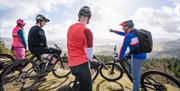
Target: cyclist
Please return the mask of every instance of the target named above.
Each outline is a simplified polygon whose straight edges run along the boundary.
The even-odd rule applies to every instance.
[[[67,36],[67,40],[68,56],[68,65],[69,65],[73,75],[76,77],[79,82],[79,87],[80,85],[79,91],[92,91],[92,85],[91,74],[88,60],[92,61],[93,55],[93,35],[90,29],[89,29],[85,26],[88,24],[91,17],[91,12],[89,7],[88,6],[84,6],[79,10],[78,17],[78,22],[70,26],[68,30]]]
[[[137,35],[131,32],[136,31],[135,27],[134,29],[134,24],[132,20],[128,20],[123,22],[120,25],[122,26],[122,30],[124,30],[124,32],[119,31],[111,29],[110,28],[110,32],[113,32],[120,35],[125,36],[124,39],[124,41],[120,50],[120,52],[118,56],[119,60],[123,59],[125,57],[125,53],[127,49],[128,46],[130,50],[130,54],[131,52],[131,51],[137,48],[138,48],[139,44],[140,46],[140,41],[138,39]],[[146,53],[134,54],[132,52],[131,59],[132,57],[131,61],[132,59],[131,63],[132,67],[131,70],[132,68],[133,84],[133,91],[138,91],[140,87],[141,70],[141,67],[144,62],[146,58]]]
[[[15,51],[16,55],[16,59],[21,60],[25,58],[25,52],[27,45],[25,39],[24,32],[24,28],[25,24],[24,20],[20,19],[18,19],[17,22],[17,24],[15,28],[13,29],[12,34],[13,39],[12,42],[12,48],[11,49]]]
[[[39,58],[40,60],[41,56],[44,56],[44,54],[55,54],[53,53],[61,54],[61,50],[56,50],[58,49],[51,48],[47,46],[47,41],[45,33],[43,29],[41,28],[44,27],[47,22],[49,22],[49,19],[44,16],[39,14],[40,15],[37,15],[35,19],[36,19],[36,25],[32,27],[31,28],[28,35],[28,45],[30,52],[36,56],[37,56],[38,60]],[[48,66],[49,70],[52,70],[53,67],[52,66],[55,62],[56,61],[51,61],[51,62]],[[52,59],[55,60],[55,58]]]

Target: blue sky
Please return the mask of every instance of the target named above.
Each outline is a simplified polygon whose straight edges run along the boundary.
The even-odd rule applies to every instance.
[[[77,14],[79,10],[82,6],[86,5],[90,7],[93,15],[88,26],[94,34],[94,39],[107,39],[116,40],[120,38],[121,41],[123,39],[117,35],[109,33],[108,30],[110,28],[114,29],[121,30],[119,23],[123,22],[124,20],[131,19],[135,22],[135,28],[143,28],[151,31],[153,36],[154,40],[175,40],[180,38],[180,0],[0,0],[0,37],[11,37],[11,32],[13,28],[16,24],[16,19],[20,18],[24,19],[26,23],[25,29],[26,39],[28,34],[30,27],[35,24],[35,19],[34,19],[37,14],[42,14],[46,16],[50,19],[50,22],[44,27],[48,40],[57,40],[61,38],[66,40],[66,34],[69,26],[77,21]]]

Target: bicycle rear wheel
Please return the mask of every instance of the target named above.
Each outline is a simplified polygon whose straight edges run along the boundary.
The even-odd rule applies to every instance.
[[[53,69],[52,72],[55,77],[60,78],[67,77],[71,72],[70,68],[69,68],[67,60],[59,60],[57,61],[56,62],[54,67],[54,71]]]
[[[100,73],[102,77],[108,81],[115,81],[120,79],[123,75],[123,71],[119,65],[114,63],[108,63],[104,65],[108,68],[106,70],[105,67],[102,66],[100,69]]]
[[[148,91],[180,91],[180,82],[178,80],[171,76],[165,73],[158,71],[148,71],[144,73],[143,72],[141,79],[141,85],[143,90]]]
[[[93,81],[97,78],[99,74],[100,64],[96,61],[89,61],[90,65],[91,70],[90,68],[91,74],[92,81]]]

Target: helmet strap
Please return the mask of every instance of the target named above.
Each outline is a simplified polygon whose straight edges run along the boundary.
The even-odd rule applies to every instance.
[[[40,27],[42,27],[42,20],[40,23]]]
[[[43,20],[37,20],[36,23],[37,24],[41,27],[42,27],[42,23],[41,25],[42,21]]]
[[[87,24],[89,24],[90,17],[89,19],[88,17]]]

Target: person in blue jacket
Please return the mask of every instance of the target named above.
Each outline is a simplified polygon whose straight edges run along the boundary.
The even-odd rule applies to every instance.
[[[136,34],[134,33],[133,32],[133,31],[137,31],[138,30],[134,28],[134,24],[132,20],[128,20],[126,21],[125,21],[120,24],[122,27],[122,29],[124,32],[111,29],[109,29],[111,33],[112,32],[115,33],[119,35],[124,36],[124,40],[122,46],[118,55],[118,58],[121,62],[121,58],[122,60],[125,56],[125,53],[128,47],[129,47],[130,51],[132,51],[139,47],[140,45],[139,39],[138,38]],[[131,65],[133,80],[133,91],[139,91],[140,85],[141,71],[141,67],[144,62],[145,62],[146,58],[146,53],[134,54],[130,52],[131,54],[131,63],[132,67]]]

